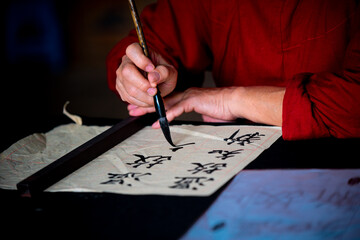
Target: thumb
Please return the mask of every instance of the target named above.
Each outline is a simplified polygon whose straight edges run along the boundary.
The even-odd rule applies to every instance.
[[[160,77],[161,79],[160,73],[156,71],[151,71],[153,72],[148,73],[148,79],[150,83],[151,87],[155,88],[160,82]]]
[[[150,83],[150,84],[154,89],[157,85],[161,93],[162,97],[167,95],[173,91],[176,85],[177,77],[177,71],[173,66],[169,65],[159,65],[155,68],[156,69],[148,74],[148,79]]]

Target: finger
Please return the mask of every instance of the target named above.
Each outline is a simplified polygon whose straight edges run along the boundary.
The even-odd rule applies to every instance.
[[[160,124],[158,119],[157,121],[152,124],[152,128],[157,129],[161,128],[160,127]]]
[[[187,101],[186,99],[177,103],[167,110],[169,111],[166,112],[167,120],[170,122],[174,120],[177,117],[183,114],[184,113],[192,112],[194,109],[194,108],[191,103],[191,101]]]
[[[154,87],[158,86],[162,96],[166,96],[174,90],[176,85],[177,73],[176,69],[173,66],[169,65],[158,65],[152,73],[151,71],[148,75],[148,79],[150,83],[151,86]]]
[[[155,88],[160,80],[160,78],[161,78],[159,73],[155,71],[148,73],[148,79],[151,86],[151,87]]]
[[[132,43],[134,44],[130,44],[126,49],[126,54],[133,63],[139,68],[147,72],[150,72],[154,70],[155,68],[154,64],[152,62],[149,58],[145,56],[141,47],[138,43]]]
[[[134,108],[130,110],[129,111],[129,115],[132,116],[140,116],[144,115],[148,113],[155,112],[155,108],[153,107],[138,107]]]
[[[166,97],[164,100],[164,104],[166,109],[168,109],[166,119],[167,117],[168,122],[170,122],[175,119],[176,115],[175,117],[172,112],[173,111],[172,107],[177,104],[182,100],[184,96],[184,92],[178,92],[180,93],[175,93],[170,96]],[[157,129],[161,128],[160,127],[160,125],[159,121],[157,121],[152,124],[152,128]],[[178,113],[179,114],[178,116],[182,114],[180,113],[181,114]]]
[[[145,92],[146,91],[151,87],[149,82],[138,69],[134,64],[133,62],[129,61],[124,61],[119,69],[118,77],[119,75],[120,77],[120,81],[124,83],[123,84],[126,88],[129,84],[135,86]]]
[[[127,102],[133,105],[139,106],[142,107],[148,107],[153,105],[153,101],[151,97],[148,95],[140,91],[139,92],[136,98],[131,96],[125,91],[125,87],[122,86],[122,83],[118,82],[116,84],[116,90],[118,91],[121,98],[124,102]],[[131,92],[135,92],[137,90],[131,90]],[[142,100],[147,98],[151,98],[147,100]]]
[[[139,107],[137,106],[132,104],[128,104],[127,107],[128,112],[129,111],[134,109]]]
[[[142,106],[149,106],[153,104],[152,95],[153,97],[153,90],[150,85],[147,79],[146,80],[140,72],[139,72],[137,67],[131,62],[126,62],[121,66],[119,71],[118,76],[116,83],[116,88],[120,95],[123,100],[135,105]],[[139,105],[138,101],[144,103]]]
[[[169,109],[176,104],[182,100],[186,98],[186,91],[184,92],[175,92],[169,95],[162,99],[164,99],[164,101],[165,109]]]
[[[177,92],[173,93],[165,98],[164,97],[165,102],[164,103],[166,108],[170,108],[179,102],[185,99],[192,98],[195,96],[199,97],[200,95],[199,88],[192,87],[194,88],[190,88],[183,92]]]

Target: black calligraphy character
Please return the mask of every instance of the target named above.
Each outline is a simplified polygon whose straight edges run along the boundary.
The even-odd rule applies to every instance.
[[[105,182],[99,183],[102,184],[115,184],[117,183],[121,185],[125,185],[124,182],[125,184],[125,179],[133,179],[136,181],[140,181],[140,179],[139,178],[146,175],[151,175],[151,173],[147,173],[141,174],[143,173],[137,173],[130,172],[122,174],[108,173],[108,176],[109,180]],[[127,185],[128,186],[132,186],[129,182]]]
[[[212,154],[217,153],[221,154],[220,156],[216,156],[216,158],[222,158],[220,159],[224,160],[228,158],[233,157],[237,154],[240,154],[243,149],[239,149],[237,150],[230,151],[224,150],[214,150],[207,153]]]
[[[239,129],[233,133],[229,138],[224,138],[224,142],[225,140],[229,146],[230,145],[236,142],[238,144],[242,146],[243,146],[247,143],[248,144],[254,143],[252,141],[256,140],[260,140],[261,135],[262,136],[266,136],[263,134],[261,134],[258,132],[246,134],[243,135],[235,138],[235,137],[238,133],[240,129]]]
[[[221,169],[226,167],[226,163],[209,163],[205,164],[197,163],[191,163],[198,166],[193,169],[187,171],[192,172],[192,174],[195,174],[200,172],[204,172],[208,174],[212,174],[215,171],[221,170]]]
[[[145,156],[138,154],[132,154],[140,159],[136,160],[132,163],[127,163],[128,165],[132,165],[134,169],[142,165],[147,164],[147,168],[150,168],[158,164],[162,164],[163,161],[167,160],[171,160],[171,156],[163,156],[159,155],[143,157]],[[150,160],[148,161],[145,160]]]
[[[180,189],[188,189],[197,190],[197,187],[200,186],[204,186],[204,183],[208,181],[214,181],[214,178],[200,177],[175,177],[175,179],[181,179],[177,181],[175,181],[175,185],[169,187],[169,188]]]
[[[233,133],[229,138],[224,138],[224,141],[228,142],[228,146],[229,145],[235,142],[234,138],[240,130],[239,128],[238,130]]]
[[[169,149],[172,150],[174,152],[175,152],[180,149],[183,149],[184,146],[195,144],[193,141],[193,143],[189,143],[178,145],[175,147]]]

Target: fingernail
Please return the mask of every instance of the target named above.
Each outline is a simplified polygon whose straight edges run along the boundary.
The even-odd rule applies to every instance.
[[[151,72],[151,73],[154,77],[155,82],[158,82],[160,79],[160,74],[157,72]]]
[[[150,64],[145,67],[145,71],[149,72],[153,71],[155,67],[153,66],[155,65]]]
[[[160,74],[158,72],[152,71],[154,72],[150,72],[148,75],[148,78],[150,82],[151,87],[155,88],[157,85],[157,84],[160,80]]]
[[[155,88],[149,88],[147,91],[147,92],[150,96],[154,96],[156,93],[157,89]]]
[[[160,79],[160,74],[157,72],[152,72],[152,73],[154,76],[154,81],[157,83]]]

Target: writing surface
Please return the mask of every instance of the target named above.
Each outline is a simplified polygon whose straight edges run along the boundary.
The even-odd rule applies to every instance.
[[[81,168],[47,189],[47,191],[76,191],[107,192],[127,194],[156,194],[194,196],[207,196],[213,193],[242,169],[273,143],[281,136],[281,128],[260,126],[208,126],[180,125],[171,127],[173,138],[177,147],[170,146],[164,138],[161,131],[146,127]],[[64,149],[70,149],[65,138],[62,142],[63,130],[60,135],[57,139],[57,144],[46,141],[46,149],[36,153],[37,158],[46,159],[50,156],[54,159],[54,152],[58,152],[59,145]],[[68,133],[67,137],[75,136],[80,137],[83,131],[87,132],[91,131],[91,127],[81,126],[73,126],[73,130]],[[10,149],[13,162],[16,157],[16,152],[20,150],[18,145],[16,149]],[[25,163],[34,156],[23,154],[21,160]]]

